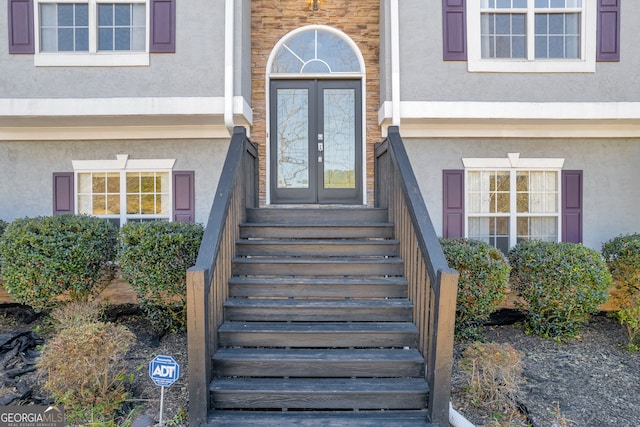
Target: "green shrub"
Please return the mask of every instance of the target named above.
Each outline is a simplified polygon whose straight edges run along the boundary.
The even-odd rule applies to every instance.
[[[509,251],[509,260],[512,267],[510,285],[524,300],[522,307],[527,318],[528,329],[535,334],[546,337],[556,337],[575,336],[579,330],[607,299],[612,279],[605,262],[601,254],[580,244],[549,242],[531,240],[521,242]]]
[[[96,322],[84,324],[63,330],[52,338],[46,345],[38,364],[39,374],[46,378],[43,386],[59,404],[65,405],[69,421],[107,421],[113,419],[115,412],[121,408],[127,397],[123,382],[125,371],[124,357],[129,349],[135,342],[135,336],[124,325]]]
[[[628,348],[634,350],[640,349],[640,233],[619,236],[605,243],[602,248],[602,252],[614,280],[614,290],[611,297],[621,310],[613,314],[627,330],[629,341]]]
[[[440,239],[443,251],[450,267],[455,269],[459,272],[455,331],[456,338],[477,338],[479,331],[479,326],[484,323],[497,308],[500,302],[505,298],[510,269],[508,262],[502,253],[497,249],[481,241],[462,239]]]
[[[9,225],[0,239],[0,259],[5,288],[15,301],[40,309],[50,306],[55,298],[66,293],[71,300],[87,300],[94,290],[94,286],[100,277],[104,266],[114,259],[117,249],[117,229],[106,220],[94,217],[74,215],[55,215],[57,216],[16,219]]]
[[[128,223],[120,231],[120,250],[118,258],[123,278],[128,281],[138,296],[141,309],[145,312],[153,326],[160,331],[182,331],[186,325],[186,270],[195,264],[204,228],[199,224],[175,222],[147,222],[145,223]]]

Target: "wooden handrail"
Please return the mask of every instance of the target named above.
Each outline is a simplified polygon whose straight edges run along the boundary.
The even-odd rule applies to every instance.
[[[209,384],[212,379],[211,358],[217,347],[217,331],[223,319],[222,315],[223,305],[228,295],[227,283],[231,273],[231,264],[235,254],[235,242],[239,233],[239,225],[246,217],[246,208],[258,207],[258,154],[257,147],[247,139],[245,127],[235,127],[220,178],[195,266],[187,270],[187,323],[189,379],[188,383],[189,397],[189,422],[192,427],[206,424],[210,401]]]
[[[375,175],[376,207],[388,208],[389,220],[395,224],[395,236],[400,244],[400,253],[405,265],[405,276],[409,284],[409,297],[414,307],[414,320],[419,330],[419,347],[425,359],[425,375],[430,388],[430,396],[428,410],[431,423],[443,426],[448,425],[448,419],[453,357],[453,345],[458,273],[448,266],[425,204],[398,129],[394,126],[388,129],[388,137],[375,147]]]

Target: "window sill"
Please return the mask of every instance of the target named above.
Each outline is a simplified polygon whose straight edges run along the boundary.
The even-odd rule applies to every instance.
[[[38,53],[34,55],[34,65],[38,67],[120,67],[149,66],[149,54],[144,52],[109,53]]]

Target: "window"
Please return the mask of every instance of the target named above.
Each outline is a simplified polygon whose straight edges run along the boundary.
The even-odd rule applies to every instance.
[[[286,75],[348,73],[358,74],[362,72],[362,66],[354,48],[349,42],[340,36],[326,29],[313,27],[309,29],[305,28],[288,38],[275,49],[275,55],[270,65],[271,75]]]
[[[468,238],[484,241],[506,253],[520,241],[533,239],[549,241],[559,241],[561,224],[560,171],[562,159],[521,159],[516,155],[510,155],[509,159],[465,159],[465,178],[466,234]]]
[[[171,211],[170,184],[170,172],[83,172],[78,174],[78,188],[77,199],[78,213],[108,218],[118,225],[129,221],[170,220]]]
[[[106,218],[119,226],[131,221],[170,221],[172,217],[172,197],[173,191],[171,178],[173,165],[175,160],[170,159],[162,160],[129,160],[127,155],[119,155],[116,161],[73,161],[76,178],[76,199],[77,213],[91,215]]]
[[[34,54],[34,65],[39,66],[149,66],[149,53],[175,53],[175,20],[176,0],[9,0],[8,24],[9,30],[9,54]]]
[[[595,72],[596,32],[596,0],[480,0],[467,2],[467,14],[469,57],[469,71],[542,72]]]
[[[112,0],[108,3],[97,0],[36,0],[36,35],[35,64],[45,66],[72,66],[149,65],[147,44],[148,9],[146,0]]]
[[[559,217],[559,171],[515,170],[493,170],[485,171],[471,170],[467,171],[468,225],[468,237],[486,242],[506,253],[519,241],[533,239],[552,241],[558,241]]]

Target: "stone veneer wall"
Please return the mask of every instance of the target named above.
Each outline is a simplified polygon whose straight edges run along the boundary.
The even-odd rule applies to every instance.
[[[366,69],[366,110],[363,115],[366,121],[366,145],[367,197],[368,205],[373,206],[373,145],[381,140],[381,133],[378,124],[379,94],[379,55],[380,29],[379,20],[380,6],[378,1],[346,0],[320,0],[320,10],[312,11],[310,7],[311,0],[251,0],[252,12],[252,102],[254,122],[251,131],[251,140],[259,145],[260,165],[260,204],[265,205],[267,184],[266,180],[266,123],[265,90],[266,65],[270,54],[275,45],[281,38],[294,29],[307,25],[319,24],[333,27],[347,34],[356,44],[361,51],[364,58]]]

